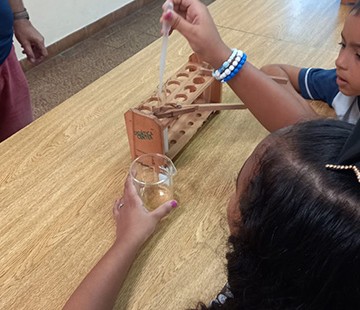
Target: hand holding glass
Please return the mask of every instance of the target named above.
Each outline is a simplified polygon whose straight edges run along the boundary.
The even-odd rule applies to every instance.
[[[174,199],[173,178],[177,171],[171,159],[164,155],[152,153],[149,154],[143,154],[133,161],[130,167],[130,174],[138,193],[147,209],[151,211],[155,209],[165,202]]]

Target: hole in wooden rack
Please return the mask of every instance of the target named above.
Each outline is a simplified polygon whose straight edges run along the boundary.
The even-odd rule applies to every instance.
[[[141,106],[141,110],[152,110],[152,107],[155,107],[159,105],[159,101],[160,101],[159,97],[153,96],[151,97]]]
[[[197,67],[194,65],[187,65],[185,69],[190,72],[193,72],[197,70]]]
[[[176,80],[169,80],[171,81],[167,82],[168,87],[170,85],[175,85],[173,84],[180,85],[180,82]]]
[[[143,104],[142,104],[138,106],[138,109],[141,110],[151,110],[151,108]]]
[[[191,126],[194,124],[194,123],[190,121],[189,123],[188,121],[188,125]]]
[[[162,90],[161,95],[159,92],[159,88],[157,92],[157,93],[152,96],[157,99],[158,103],[157,106],[161,106],[167,102],[167,98],[171,95],[172,91],[166,87],[167,88],[163,87]]]
[[[170,145],[172,145],[176,144],[177,141],[175,140],[171,140],[170,143]]]
[[[167,87],[165,88],[167,89],[163,90],[164,93],[165,91],[167,96],[171,94],[172,91],[168,88]]]
[[[152,107],[150,106],[145,106],[143,103],[142,105],[138,107],[139,111],[140,111],[145,114],[151,114],[152,112]]]
[[[157,96],[153,96],[149,98],[146,103],[151,103],[160,101],[159,100],[159,98]]]
[[[187,100],[188,98],[188,96],[184,94],[177,94],[175,97],[176,101],[179,102],[183,102]]]
[[[196,115],[197,117],[201,117],[203,115],[201,113],[197,113]]]
[[[185,87],[184,90],[190,93],[195,92],[197,88],[196,87],[192,85],[189,85]]]
[[[197,77],[193,79],[193,83],[196,84],[203,84],[205,81],[206,80],[202,77]]]
[[[140,111],[145,114],[149,115],[152,114],[152,110],[146,109],[141,109]]]
[[[184,129],[183,131],[182,129],[179,133],[182,135],[186,134],[185,133]]]
[[[166,87],[167,93],[170,94],[175,90],[177,89],[180,84],[180,82],[176,80],[169,80],[171,81],[167,82]]]
[[[177,76],[178,79],[187,79],[189,76],[189,74],[185,73],[179,73]]]

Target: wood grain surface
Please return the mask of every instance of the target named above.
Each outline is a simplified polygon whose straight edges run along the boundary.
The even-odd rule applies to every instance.
[[[0,309],[60,309],[72,292],[91,268],[112,244],[115,234],[112,207],[114,200],[122,194],[123,185],[131,161],[123,115],[129,108],[137,105],[155,89],[158,83],[159,62],[161,42],[158,40],[0,145]],[[120,293],[115,309],[182,309],[193,306],[200,300],[207,302],[214,297],[226,281],[225,256],[228,231],[225,210],[229,196],[235,188],[235,178],[244,161],[267,133],[248,110],[223,111],[207,122],[200,131],[175,160],[178,171],[175,181],[176,194],[181,206],[165,220],[137,258]],[[257,66],[277,62],[306,66],[332,67],[337,54],[341,28],[348,7],[339,5],[339,1],[320,0],[316,1],[280,0],[217,0],[210,7],[223,38],[230,46],[242,49],[248,53],[248,59]],[[185,62],[191,51],[184,39],[175,33],[170,37],[165,80]],[[225,84],[223,92],[223,102],[236,103],[241,102]]]

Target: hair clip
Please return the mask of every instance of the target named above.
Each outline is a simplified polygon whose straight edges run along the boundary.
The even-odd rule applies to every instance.
[[[353,170],[355,173],[358,181],[360,184],[360,170],[354,165],[342,165],[326,164],[326,166],[325,167],[332,170]]]

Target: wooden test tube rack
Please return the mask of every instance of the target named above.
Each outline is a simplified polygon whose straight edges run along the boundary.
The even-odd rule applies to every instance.
[[[128,110],[125,114],[125,121],[131,153],[133,159],[145,153],[157,153],[164,154],[173,159],[185,146],[198,130],[215,110],[209,110],[205,111],[197,107],[203,104],[221,103],[221,83],[216,80],[212,77],[212,69],[208,64],[201,61],[195,53],[189,57],[189,61],[172,76],[167,81],[164,86],[165,99],[160,97],[157,90],[152,93],[149,97],[136,107]],[[167,111],[173,111],[170,116],[164,116]]]

